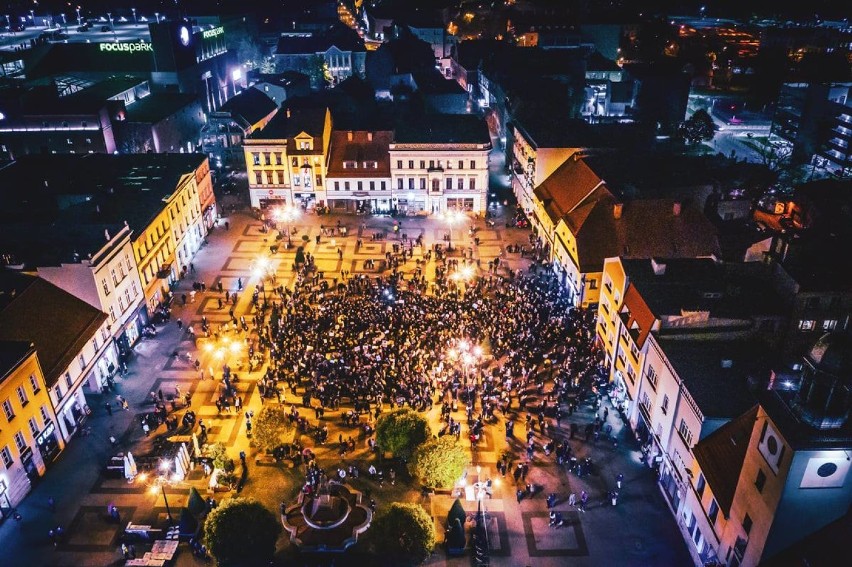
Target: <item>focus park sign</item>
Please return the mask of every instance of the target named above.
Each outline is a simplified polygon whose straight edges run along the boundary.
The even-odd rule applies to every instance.
[[[109,43],[99,43],[99,50],[102,52],[121,52],[125,53],[148,52],[153,52],[153,48],[152,44],[141,41],[137,42]]]
[[[220,26],[212,29],[202,31],[202,38],[207,39],[214,38],[224,34],[224,28]]]

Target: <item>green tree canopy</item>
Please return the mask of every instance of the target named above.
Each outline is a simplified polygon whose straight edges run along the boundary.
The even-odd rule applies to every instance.
[[[265,564],[274,554],[277,539],[282,530],[282,526],[271,511],[267,509],[259,502],[250,498],[232,498],[225,500],[216,508],[211,511],[204,524],[203,532],[206,545],[220,566],[251,565]]]
[[[419,504],[395,502],[391,504],[387,511],[376,520],[373,526],[376,550],[389,560],[390,565],[418,565],[428,558],[435,545],[435,533],[432,519],[429,515]]]
[[[424,417],[408,407],[395,410],[379,417],[376,428],[376,440],[380,450],[392,453],[395,458],[409,458],[416,447],[423,443],[429,435],[429,428],[428,423]]]
[[[678,136],[685,142],[689,144],[693,144],[712,139],[716,129],[715,123],[706,110],[700,108],[688,119],[680,124],[678,128]]]
[[[444,435],[446,436],[431,439],[415,449],[413,461],[409,464],[409,469],[412,475],[418,478],[423,485],[430,488],[436,488],[451,487],[461,476],[470,460],[467,450],[458,443],[453,435]]]
[[[285,443],[292,442],[292,435],[294,428],[288,417],[287,409],[281,405],[271,405],[267,404],[260,411],[254,421],[251,444],[262,452],[270,452],[275,448]]]
[[[228,457],[225,445],[221,443],[214,443],[208,450],[208,455],[213,461],[213,467],[229,473],[236,469],[232,458]]]

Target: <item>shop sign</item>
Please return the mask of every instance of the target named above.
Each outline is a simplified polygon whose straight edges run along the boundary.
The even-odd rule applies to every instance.
[[[215,38],[216,37],[224,34],[224,28],[220,26],[209,30],[204,30],[202,33],[202,37],[205,39]]]
[[[138,42],[105,43],[100,43],[100,51],[132,53],[137,52],[153,52],[153,45],[142,41]]]
[[[53,434],[54,430],[54,425],[52,421],[49,421],[45,427],[36,437],[36,443],[39,445],[43,445],[47,439]]]

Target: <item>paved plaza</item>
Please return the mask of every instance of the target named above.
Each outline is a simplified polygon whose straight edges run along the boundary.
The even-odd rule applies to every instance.
[[[296,276],[292,268],[296,250],[287,250],[252,214],[228,211],[193,261],[193,270],[176,288],[170,322],[158,325],[158,336],[144,339],[135,347],[128,373],[117,378],[114,393],[89,395],[91,435],[74,439],[18,509],[23,519],[0,524],[2,566],[87,566],[122,565],[118,539],[127,522],[165,527],[169,510],[176,515],[186,503],[189,488],[194,485],[205,497],[207,481],[199,467],[184,482],[166,488],[168,511],[162,493],[152,494],[147,486],[102,474],[106,461],[117,452],[131,450],[141,458],[154,451],[154,439],[165,431],[165,426],[145,437],[139,417],[153,409],[149,392],[190,392],[193,412],[208,426],[208,442],[223,442],[235,459],[240,451],[248,452],[249,476],[241,494],[258,498],[275,511],[280,500],[291,502],[304,480],[300,470],[269,462],[250,449],[242,415],[216,412],[217,383],[206,370],[222,363],[176,325],[176,319],[200,331],[203,316],[213,327],[230,319],[228,308],[219,308],[218,284],[233,292],[242,284],[234,315],[253,318],[250,291],[259,280],[258,266],[265,265],[278,285],[293,286]],[[522,461],[522,445],[507,443],[501,423],[487,426],[477,449],[472,450],[468,478],[494,478],[493,496],[485,500],[492,566],[680,566],[693,564],[674,520],[649,470],[616,412],[604,401],[618,444],[569,440],[578,459],[591,456],[596,465],[595,474],[579,478],[540,453],[533,461],[527,481],[544,488],[540,493],[517,502],[512,474],[502,477],[495,466],[505,451]],[[384,259],[404,234],[413,239],[422,236],[425,246],[414,251],[415,260],[436,243],[447,245],[447,233],[459,259],[466,254],[480,260],[482,272],[493,258],[500,257],[500,274],[529,269],[530,260],[506,251],[508,245],[529,245],[529,231],[507,227],[501,217],[491,226],[478,219],[451,224],[438,218],[399,218],[399,232],[394,232],[391,217],[304,215],[291,224],[293,244],[304,244],[327,282],[342,281],[342,271],[374,277],[390,273]],[[396,499],[420,502],[434,518],[439,542],[443,540],[443,524],[454,497],[446,491],[423,497],[405,474],[394,487],[376,485],[364,475],[352,483],[357,489],[370,489],[379,509]],[[248,373],[242,353],[229,355],[228,363],[239,373],[238,389],[248,409],[259,411],[261,403],[256,383],[263,369]],[[340,462],[334,444],[316,446],[306,434],[301,441],[315,451],[320,467],[334,467]],[[338,410],[324,413],[330,440],[358,433],[341,425],[340,413],[352,408],[345,404]],[[581,405],[556,433],[555,439],[567,439],[567,423],[576,422],[581,429],[596,416],[591,405]],[[545,495],[557,493],[556,509],[562,512],[566,526],[549,528]],[[451,559],[439,545],[427,565],[470,565],[470,555]],[[346,457],[365,471],[373,457],[361,437],[354,455]],[[567,505],[568,495],[586,490],[590,496],[586,513]],[[625,479],[617,507],[610,506],[606,497],[620,472]],[[202,564],[183,544],[175,562],[178,566]],[[114,402],[117,394],[130,401],[129,411],[106,411],[105,402]],[[293,555],[291,546],[282,534],[278,556],[280,566]],[[55,549],[47,532],[60,524],[67,534]],[[440,427],[439,405],[427,412],[435,433]],[[185,354],[199,359],[208,379],[203,380]],[[108,521],[107,506],[118,506],[121,523]],[[435,262],[425,262],[425,278],[433,281]],[[192,294],[193,282],[205,282],[208,292]],[[282,403],[302,403],[288,391]],[[464,500],[465,509],[473,514],[478,503]],[[408,275],[416,266],[409,261],[399,269]],[[323,231],[339,224],[347,235]],[[50,496],[56,500],[55,512],[47,505]],[[468,230],[476,225],[477,245]],[[460,441],[469,445],[464,425]],[[463,406],[454,416],[464,422]],[[364,261],[375,259],[374,268]],[[216,500],[228,496],[217,492]]]

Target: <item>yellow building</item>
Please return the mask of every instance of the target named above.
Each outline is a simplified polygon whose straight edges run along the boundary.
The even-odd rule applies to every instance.
[[[543,126],[538,120],[525,119],[514,121],[511,166],[511,180],[513,191],[519,205],[527,214],[531,214],[533,206],[533,190],[540,184],[561,164],[580,148],[563,146],[568,141],[563,128],[553,128],[551,123]]]
[[[202,190],[210,187],[210,175],[207,157],[196,154],[155,154],[150,157],[157,158],[148,168],[153,170],[146,179],[145,187],[126,188],[129,198],[133,199],[141,210],[130,226],[134,234],[132,243],[146,302],[149,312],[154,312],[167,296],[170,285],[188,272],[191,259],[200,247],[208,229],[202,214]],[[205,209],[214,205],[206,204]]]
[[[244,140],[244,152],[251,204],[253,208],[264,209],[284,204],[324,205],[327,201],[325,181],[329,145],[331,137],[332,120],[329,110],[308,108],[295,110],[287,109],[280,112],[262,129]]]
[[[64,447],[61,436],[56,434],[56,420],[41,367],[37,358],[34,344],[29,342],[2,340],[0,344],[0,405],[4,414],[0,417],[0,514],[6,515],[24,498],[30,489],[32,481],[43,475],[48,464],[54,460]]]

